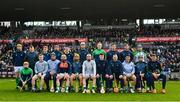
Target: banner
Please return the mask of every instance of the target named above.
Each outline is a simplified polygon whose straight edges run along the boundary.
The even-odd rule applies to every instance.
[[[86,42],[89,40],[86,38],[58,38],[56,39],[20,39],[20,42],[23,43],[30,43],[34,42],[43,43],[72,43],[76,41],[81,42]]]
[[[136,42],[173,42],[180,41],[180,36],[175,36],[177,37],[138,37],[136,38]]]
[[[0,43],[12,43],[14,41],[12,40],[0,40]]]

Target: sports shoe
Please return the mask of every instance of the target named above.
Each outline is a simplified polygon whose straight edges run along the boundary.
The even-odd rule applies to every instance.
[[[44,89],[41,87],[40,90],[41,91]]]
[[[92,89],[92,93],[96,93],[94,89]]]
[[[135,92],[131,87],[130,91],[131,93],[135,93]]]
[[[122,88],[121,87],[119,92],[122,93],[124,92],[124,89]]]
[[[165,94],[167,92],[165,91],[167,90],[163,89],[162,88],[161,93]]]
[[[32,91],[35,92],[36,90],[36,88],[32,88]]]
[[[82,93],[86,93],[86,92],[85,88]]]
[[[141,88],[137,88],[137,92],[141,93],[142,92]]]
[[[149,87],[147,87],[146,92],[151,93],[151,91]]]
[[[146,93],[146,91],[143,87],[142,92],[142,93]]]
[[[54,88],[50,88],[52,89],[49,91],[53,93],[55,91]]]
[[[158,93],[157,92],[156,89],[153,89],[152,92],[154,94]]]

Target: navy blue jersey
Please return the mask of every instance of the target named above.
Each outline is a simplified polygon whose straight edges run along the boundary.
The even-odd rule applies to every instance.
[[[71,65],[73,62],[73,55],[70,53],[66,54],[65,54],[67,58],[67,60]]]
[[[96,68],[97,72],[96,70],[97,74],[105,74],[107,69],[107,61],[105,60],[98,60],[96,63]]]
[[[23,66],[23,63],[25,59],[25,53],[22,51],[16,51],[15,53],[14,51],[12,58],[13,56],[13,65],[16,66]]]
[[[122,64],[119,60],[115,61],[111,60],[108,64],[108,69],[107,74],[111,74],[111,76],[114,72],[116,75],[122,75],[123,73],[123,65]]]
[[[146,73],[145,72],[147,68],[147,63],[143,62],[142,62],[138,61],[140,62],[135,63],[135,74],[140,74],[140,72],[142,73]]]
[[[72,73],[74,74],[78,73],[82,73],[82,66],[80,62],[79,61],[77,62],[73,62],[72,67]]]
[[[149,61],[148,64],[148,70],[146,71],[150,72],[155,73],[153,72],[160,73],[162,71],[160,63],[157,61]]]
[[[118,58],[119,61],[120,59],[120,52],[116,51],[109,50],[111,51],[107,52],[107,60],[109,61],[113,60],[113,55],[117,54]]]
[[[35,64],[38,60],[38,53],[34,52],[27,52],[25,58],[25,60],[29,62],[29,67],[33,69],[34,69],[35,65]]]
[[[80,62],[83,63],[86,59],[86,55],[90,52],[86,49],[80,49],[80,51],[78,52],[80,55]]]
[[[121,52],[120,55],[120,61],[123,62],[124,62],[126,56],[129,55],[130,55],[131,61],[133,60],[133,54],[130,50],[128,51],[125,50]]]
[[[55,51],[57,50],[53,51],[55,54],[56,55],[56,59],[61,60],[61,55],[62,55],[60,51]]]
[[[46,61],[50,60],[51,56],[49,53],[43,53],[44,57],[44,61]]]

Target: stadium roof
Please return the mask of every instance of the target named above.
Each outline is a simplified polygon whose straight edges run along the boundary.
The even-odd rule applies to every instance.
[[[0,9],[0,20],[66,20],[83,19],[87,19],[108,18],[175,18],[180,16],[180,0],[1,0],[0,3],[1,4]]]

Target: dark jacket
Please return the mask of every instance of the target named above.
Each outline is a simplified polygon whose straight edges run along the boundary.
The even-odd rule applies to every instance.
[[[100,74],[105,75],[107,70],[107,61],[105,60],[98,60],[96,63],[96,65],[97,69],[96,67],[97,72],[96,70],[97,74]]]
[[[155,73],[160,73],[162,71],[160,63],[157,61],[149,61],[148,64],[148,70],[147,71],[152,73],[157,72]]]
[[[108,63],[108,69],[107,74],[113,75],[114,74],[119,75],[123,75],[123,67],[122,63],[118,60],[116,62],[112,60]]]
[[[13,53],[13,65],[16,66],[23,66],[23,63],[25,59],[25,53],[22,51],[17,51]]]

